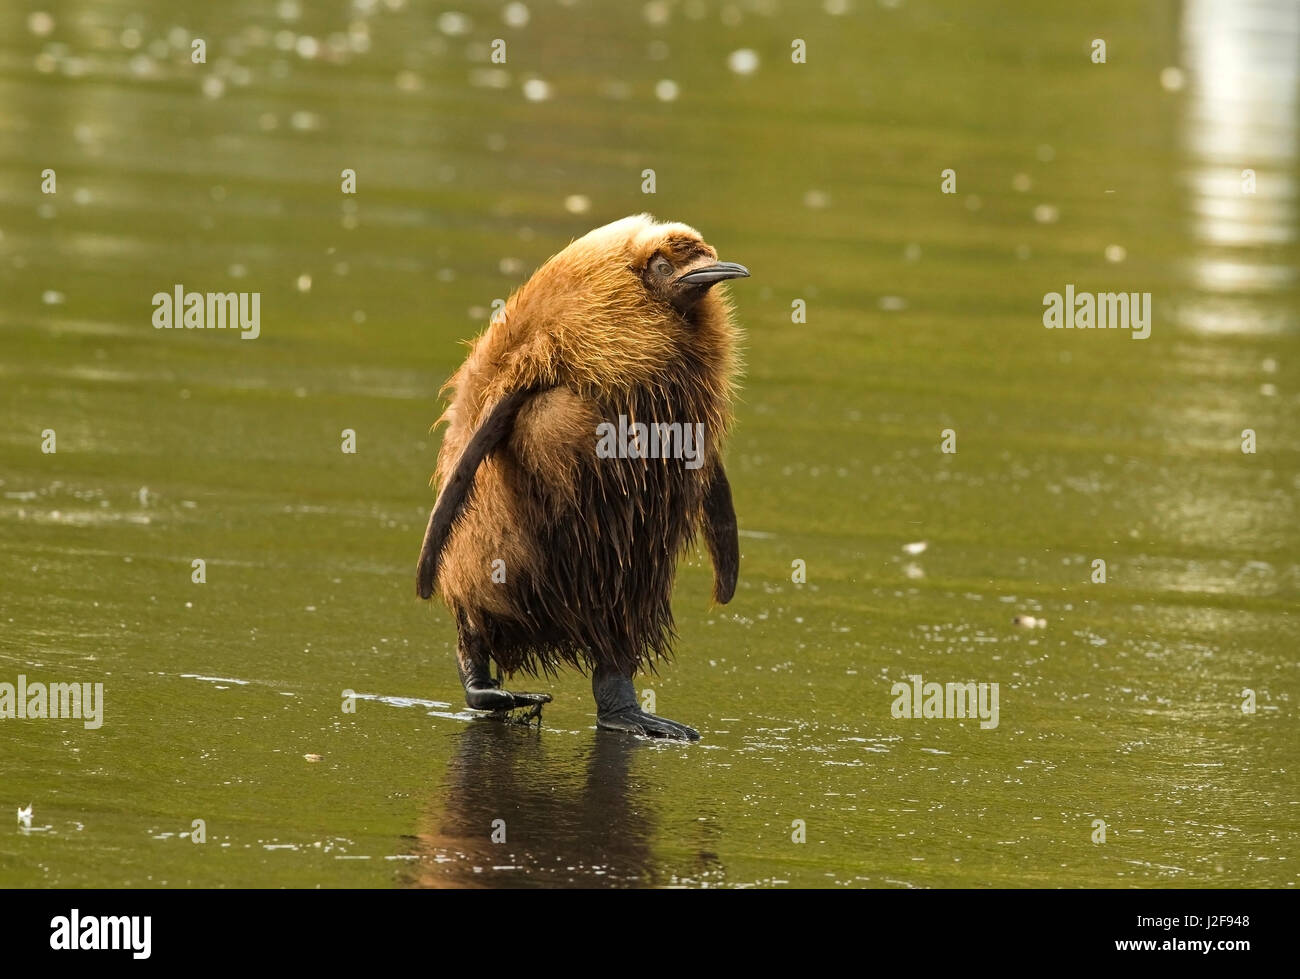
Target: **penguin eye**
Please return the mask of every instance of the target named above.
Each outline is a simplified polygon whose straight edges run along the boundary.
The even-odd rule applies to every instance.
[[[656,273],[665,278],[669,277],[673,274],[674,270],[673,266],[665,259],[661,257],[655,261],[654,266]]]

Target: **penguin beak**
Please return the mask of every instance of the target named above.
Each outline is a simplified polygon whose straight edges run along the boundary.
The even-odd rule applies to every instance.
[[[720,262],[693,269],[679,276],[676,281],[677,285],[698,286],[709,286],[720,281],[751,276],[748,269],[742,265],[730,262]]]

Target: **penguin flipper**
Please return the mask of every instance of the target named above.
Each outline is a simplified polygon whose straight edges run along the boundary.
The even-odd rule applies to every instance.
[[[422,600],[431,597],[438,572],[441,553],[449,537],[453,525],[468,501],[477,468],[510,433],[518,410],[537,390],[529,388],[508,394],[497,402],[466,445],[452,473],[443,486],[430,516],[417,565],[417,593]]]
[[[738,530],[730,486],[721,462],[715,465],[703,504],[705,540],[715,569],[714,600],[720,604],[726,604],[733,597],[737,583],[739,564]]]

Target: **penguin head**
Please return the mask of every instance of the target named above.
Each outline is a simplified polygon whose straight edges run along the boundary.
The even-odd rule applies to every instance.
[[[693,227],[677,222],[659,222],[647,214],[637,214],[600,227],[579,238],[550,261],[556,272],[564,271],[573,294],[610,313],[636,318],[686,320],[690,323],[701,310],[702,302],[714,285],[725,280],[750,276],[744,265],[719,261],[716,250]]]
[[[737,263],[719,261],[716,250],[706,242],[697,231],[684,225],[651,225],[635,237],[632,243],[633,254],[631,267],[647,293],[654,301],[668,305],[689,322],[702,299],[716,283],[729,279],[749,277],[748,269]]]
[[[648,214],[638,214],[601,226],[576,239],[542,265],[509,300],[491,346],[493,362],[509,368],[502,385],[564,382],[579,389],[618,390],[660,382],[663,371],[685,359],[710,365],[720,378],[709,386],[723,389],[735,366],[732,351],[736,336],[727,295],[714,287],[721,282],[750,275],[743,265],[719,261],[717,253],[692,226],[657,221]]]

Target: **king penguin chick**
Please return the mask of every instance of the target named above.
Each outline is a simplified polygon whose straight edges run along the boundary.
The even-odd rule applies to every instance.
[[[470,708],[500,711],[526,707],[539,711],[550,694],[508,692],[489,672],[550,674],[565,663],[590,673],[599,727],[646,736],[698,740],[696,730],[641,710],[632,677],[670,653],[675,630],[669,601],[677,560],[699,533],[715,566],[714,600],[726,604],[735,591],[739,560],[736,517],[719,450],[731,422],[731,402],[738,368],[730,304],[717,283],[750,275],[742,265],[722,261],[694,228],[641,214],[593,230],[549,259],[513,294],[443,390],[453,390],[435,476],[439,489],[417,565],[417,593],[427,600],[436,587],[456,619],[460,676]]]

